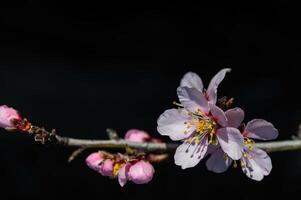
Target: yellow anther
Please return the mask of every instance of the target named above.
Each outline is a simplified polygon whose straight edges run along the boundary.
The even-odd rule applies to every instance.
[[[226,162],[228,158],[228,155],[225,153],[224,152],[223,158]]]
[[[247,154],[245,153],[243,153],[243,157],[246,158],[247,156]]]
[[[234,159],[233,167],[236,168],[237,168],[237,163]]]
[[[113,172],[112,171],[113,176],[116,176],[121,168],[122,168],[124,164],[122,163],[114,163]]]
[[[251,152],[254,148],[254,146],[252,145],[251,146],[250,144],[249,149]]]
[[[241,160],[240,163],[241,167],[244,168],[246,166],[244,162]]]
[[[183,135],[184,133],[184,135],[188,134],[188,131],[184,131]]]

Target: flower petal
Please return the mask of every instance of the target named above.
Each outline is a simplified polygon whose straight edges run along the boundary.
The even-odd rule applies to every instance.
[[[197,144],[193,142],[190,144],[187,140],[177,148],[177,149],[174,156],[175,162],[175,164],[182,167],[182,169],[190,168],[196,166],[205,155],[208,147],[208,139],[206,135],[200,142],[201,143]]]
[[[108,159],[104,161],[102,165],[101,165],[99,169],[99,173],[104,176],[112,176],[113,170],[113,161],[109,159]]]
[[[180,87],[183,87],[194,88],[200,91],[201,93],[203,90],[203,83],[201,79],[196,73],[192,72],[189,72],[185,74],[181,80],[180,85]]]
[[[188,113],[185,109],[169,109],[164,112],[159,118],[157,122],[158,124],[157,130],[161,135],[165,135],[169,136],[172,140],[180,140],[188,138],[194,131],[195,129],[195,125],[188,128],[186,122],[190,122],[192,120]]]
[[[96,171],[98,171],[100,167],[101,162],[104,160],[103,155],[102,157],[101,153],[97,152],[93,152],[95,153],[91,153],[86,159],[86,163],[88,167]]]
[[[255,148],[251,151],[248,151],[248,155],[247,157],[242,159],[246,166],[242,168],[243,172],[250,178],[257,181],[261,181],[264,177],[265,176],[269,175],[272,169],[272,163],[270,158],[265,151],[262,150],[257,148]]]
[[[227,156],[225,159],[224,154],[224,153],[221,148],[219,148],[213,153],[212,154],[206,162],[207,169],[210,171],[217,173],[222,173],[226,171],[232,163],[232,159]]]
[[[228,156],[234,160],[237,160],[241,158],[243,150],[244,143],[243,142],[243,137],[239,130],[235,128],[229,127],[225,127],[227,128],[221,128],[217,130],[216,135],[218,139],[220,145],[222,149]]]
[[[125,185],[128,179],[128,175],[129,167],[132,165],[128,163],[124,165],[120,170],[118,174],[118,181],[122,188]]]
[[[265,140],[270,140],[274,139],[278,137],[278,131],[271,123],[266,121],[267,120],[259,119],[254,119],[247,123],[244,133],[245,136],[248,137],[256,139]]]
[[[242,122],[244,118],[244,111],[242,109],[238,108],[232,108],[234,109],[230,109],[225,112],[225,114],[227,118],[228,122],[228,126],[236,128],[238,128]]]
[[[216,104],[217,98],[217,90],[218,86],[224,78],[226,73],[231,71],[231,69],[230,68],[227,68],[220,70],[211,80],[206,93],[207,93],[208,98],[211,103]]]
[[[209,103],[210,111],[212,115],[217,122],[217,123],[223,127],[226,127],[228,124],[227,118],[223,110],[222,110],[218,107],[215,105],[211,103]]]
[[[205,97],[203,93],[198,90],[194,88],[183,87],[179,87],[177,88],[177,92],[179,99],[179,100],[184,107],[190,111],[193,112],[200,110],[201,111],[205,114],[206,113],[208,113],[208,102]]]

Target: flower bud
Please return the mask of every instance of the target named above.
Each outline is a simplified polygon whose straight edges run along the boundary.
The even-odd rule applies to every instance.
[[[10,129],[15,129],[16,122],[21,120],[21,118],[19,114],[16,110],[5,105],[1,105],[3,106],[0,106],[0,126],[1,128]]]
[[[152,180],[154,172],[154,168],[153,167],[149,162],[142,160],[141,160],[136,163],[132,165],[129,169],[128,174],[128,179],[137,184],[143,184],[147,183]]]
[[[125,136],[125,140],[135,142],[144,142],[150,139],[151,138],[149,134],[144,131],[136,129],[132,129],[128,131],[127,132]]]
[[[95,152],[91,154],[86,158],[86,163],[88,166],[90,168],[96,171],[99,171],[100,169],[100,165],[101,163],[104,159],[102,155],[98,152]]]

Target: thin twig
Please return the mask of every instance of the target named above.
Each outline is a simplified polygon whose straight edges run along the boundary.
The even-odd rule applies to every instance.
[[[59,144],[66,146],[74,147],[91,148],[114,149],[125,149],[127,146],[133,148],[142,150],[146,152],[173,152],[180,145],[177,143],[153,143],[133,142],[122,140],[95,140],[79,139],[71,138],[56,136],[57,142]],[[262,149],[266,150],[268,152],[288,151],[297,150],[301,150],[301,140],[287,140],[283,141],[278,141],[270,142],[256,143],[255,146]]]

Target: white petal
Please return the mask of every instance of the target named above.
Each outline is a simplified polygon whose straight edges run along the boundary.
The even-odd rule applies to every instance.
[[[225,114],[227,118],[228,122],[228,126],[236,128],[238,128],[242,122],[244,118],[244,111],[242,109],[238,108],[232,108],[234,109],[230,109],[225,112]]]
[[[210,111],[212,115],[217,122],[217,123],[223,127],[226,127],[228,125],[228,121],[224,112],[224,111],[215,105],[211,103],[209,103],[209,105]]]
[[[175,164],[182,167],[182,169],[190,168],[196,166],[204,157],[206,153],[208,146],[208,139],[206,136],[201,140],[200,144],[196,144],[194,143],[190,144],[187,140],[177,148],[177,149],[174,156],[175,162]]]
[[[278,136],[278,131],[271,123],[266,121],[267,120],[259,119],[254,119],[247,123],[246,127],[244,132],[245,136],[256,139],[265,140],[269,140],[276,139]]]
[[[221,148],[219,148],[213,153],[212,154],[206,162],[207,169],[210,171],[217,173],[222,173],[226,171],[232,163],[232,159],[228,157],[224,158],[224,153]]]
[[[180,83],[180,87],[183,87],[194,88],[200,91],[201,93],[203,90],[203,83],[201,79],[196,73],[192,72],[189,72],[185,74],[182,79]]]
[[[157,122],[158,125],[157,129],[160,134],[163,135],[169,136],[172,140],[180,140],[188,138],[194,131],[195,129],[195,125],[188,128],[187,129],[187,124],[185,124],[185,122],[189,122],[192,120],[185,109],[169,109],[164,112],[159,118]]]
[[[228,156],[234,160],[238,160],[241,158],[243,150],[244,143],[243,142],[243,137],[239,130],[235,128],[229,127],[225,127],[227,128],[222,128],[218,129],[216,135],[218,139],[220,145],[222,149]]]
[[[177,92],[179,100],[184,107],[192,112],[194,112],[198,110],[200,110],[204,113],[208,113],[208,102],[205,97],[203,93],[198,90],[194,88],[182,87],[178,87],[177,90]]]
[[[207,94],[210,102],[214,104],[216,104],[217,98],[217,89],[219,85],[224,78],[226,73],[231,71],[231,69],[230,68],[227,68],[220,70],[211,80],[207,90]]]
[[[255,147],[252,151],[248,151],[247,157],[242,159],[246,166],[242,168],[243,172],[250,178],[257,181],[261,181],[264,177],[265,176],[269,175],[272,169],[272,163],[270,158],[263,150],[256,148]],[[251,159],[250,157],[251,155]]]

